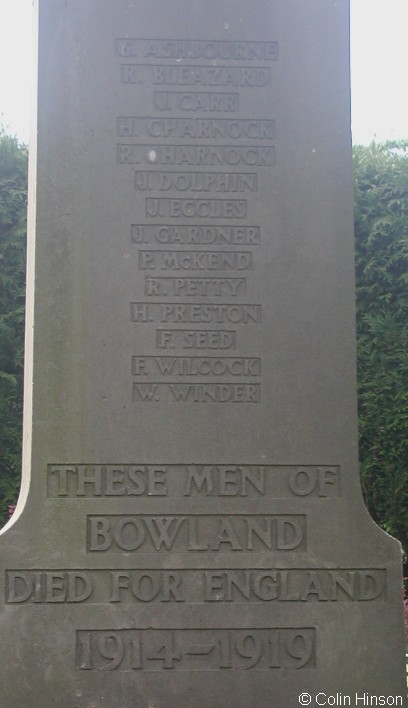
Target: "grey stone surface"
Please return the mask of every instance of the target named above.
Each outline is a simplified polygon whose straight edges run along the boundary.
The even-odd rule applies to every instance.
[[[404,686],[400,546],[376,527],[364,508],[358,483],[348,53],[348,2],[344,0],[39,0],[38,150],[31,155],[31,222],[24,484],[17,514],[1,538],[0,703],[8,708],[257,708],[299,705],[299,693],[310,693],[313,705],[369,705],[370,696],[403,696]]]

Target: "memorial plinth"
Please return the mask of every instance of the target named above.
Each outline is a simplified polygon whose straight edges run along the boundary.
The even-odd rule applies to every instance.
[[[350,143],[347,0],[38,0],[39,66],[36,146],[31,149],[31,180],[26,399],[23,490],[16,514],[1,536],[1,704],[10,708],[246,708],[298,705],[301,693],[352,700],[335,705],[369,705],[362,697],[404,695],[400,546],[369,519],[359,489],[356,411],[352,179]]]

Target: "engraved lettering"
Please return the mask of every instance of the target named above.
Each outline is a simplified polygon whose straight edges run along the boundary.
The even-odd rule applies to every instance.
[[[131,303],[131,321],[136,323],[153,322],[169,324],[258,324],[262,321],[262,310],[261,305],[245,304],[228,304],[152,303]]]
[[[209,350],[236,349],[236,332],[227,330],[159,330],[156,331],[156,344],[158,349],[182,349]]]
[[[114,552],[143,550],[144,552],[193,551],[197,549],[197,545],[211,552],[240,551],[244,550],[254,552],[265,550],[287,551],[297,549],[306,550],[306,516],[249,516],[237,514],[233,516],[198,515],[194,516],[135,516],[88,516],[87,552],[104,552],[110,549]]]
[[[219,270],[240,271],[252,269],[253,258],[251,252],[245,252],[231,251],[227,252],[215,251],[147,251],[140,250],[138,255],[139,257],[139,270],[195,270],[210,271]],[[143,304],[143,309],[140,310],[140,317],[147,316],[147,304]]]
[[[229,200],[213,199],[182,199],[160,198],[146,198],[145,205],[145,216],[150,217],[181,218],[183,217],[190,218],[210,219],[215,218],[225,218],[236,219],[245,218],[247,214],[247,201],[230,199]]]
[[[221,166],[235,167],[239,166],[254,167],[266,167],[274,165],[274,146],[218,145],[178,145],[170,144],[166,145],[160,144],[117,144],[117,163],[122,164],[142,164],[150,166],[208,166],[212,167]]]
[[[261,360],[257,358],[227,357],[138,357],[136,356],[132,358],[132,375],[137,376],[161,375],[166,377],[223,376],[241,377],[245,376],[258,377],[261,373]]]
[[[247,212],[247,203],[245,199],[156,199],[148,197],[145,204],[145,214],[149,217],[165,217],[174,219],[178,219],[182,217],[204,219],[245,219]]]
[[[255,489],[260,496],[264,495],[265,487],[265,472],[264,468],[256,468],[248,469],[239,467],[235,468],[230,468],[202,466],[188,466],[186,482],[184,490],[184,496],[193,496],[199,493],[205,496],[212,496],[214,492],[217,496],[247,496],[249,486]],[[235,492],[231,494],[228,490],[232,487]]]
[[[151,74],[146,73],[148,65],[141,65],[144,70],[144,75],[148,75],[153,85],[207,86],[217,86],[229,88],[236,87],[261,87],[271,84],[271,71],[269,67],[255,67],[199,66],[185,65],[181,66],[161,65],[155,65],[151,67]],[[137,76],[135,81],[132,80],[131,65],[122,65],[122,82],[127,83],[137,83]]]
[[[91,597],[93,590],[93,583],[88,572],[79,571],[6,571],[6,602],[12,604],[20,604],[29,601],[35,603],[78,603],[86,601]]]
[[[134,599],[140,602],[148,603],[153,601],[164,602],[185,602],[181,589],[182,579],[181,573],[165,571],[142,571],[138,572],[114,571],[110,571],[110,602],[122,602],[124,597]]]
[[[183,139],[226,139],[239,140],[243,139],[258,140],[273,140],[275,136],[275,121],[267,119],[209,118],[174,118],[125,116],[117,118],[117,136],[124,138],[168,138],[172,140]]]
[[[228,629],[208,628],[166,630],[162,629],[78,630],[76,637],[76,670],[92,670],[97,671],[118,670],[122,671],[137,670],[159,672],[163,670],[184,671],[256,670],[260,671],[313,669],[316,664],[316,629],[301,628]]]
[[[155,497],[168,496],[166,467],[143,465],[75,465],[70,466],[62,465],[58,466],[50,465],[48,472],[48,480],[49,488],[52,492],[51,496],[59,497],[63,496],[80,497],[142,496]],[[96,487],[93,481],[96,477],[99,481]],[[88,484],[84,485],[84,479],[88,479]],[[89,471],[92,470],[92,478]]]
[[[68,569],[22,569],[5,571],[5,600],[7,604],[52,604],[58,606],[77,603],[94,604],[108,603],[129,605],[142,604],[179,603],[204,604],[209,603],[250,604],[281,603],[362,603],[385,602],[387,593],[386,570],[382,568],[254,568],[250,569],[206,568],[176,568],[165,570],[144,567],[143,569],[121,569],[109,568],[89,570]],[[184,533],[191,550],[201,553],[210,551],[209,541],[201,537],[199,519],[195,518]],[[225,519],[220,529],[222,536],[216,540],[216,544],[235,546],[237,551],[242,544],[238,530]],[[165,549],[171,542],[172,522],[165,518],[153,532],[154,543]],[[196,480],[203,492],[210,489],[212,481],[210,473]],[[130,538],[130,528],[126,532]]]
[[[207,112],[232,113],[239,110],[239,93],[190,92],[153,91],[153,100],[154,108],[159,111],[176,111],[180,110],[184,112]]]
[[[259,403],[261,399],[261,390],[259,384],[245,383],[235,384],[226,382],[222,383],[215,383],[211,382],[188,384],[165,382],[149,383],[149,384],[133,383],[133,401],[138,402],[152,402],[205,403]]]
[[[89,465],[77,464],[61,464],[47,465],[47,493],[49,498],[62,499],[73,498],[84,500],[89,498],[116,497],[177,498],[202,496],[208,499],[229,496],[240,498],[294,498],[300,503],[309,498],[315,498],[324,504],[327,499],[334,499],[340,497],[340,468],[335,466],[307,466],[297,467],[273,465],[260,465],[180,464],[172,465],[120,464],[103,465],[94,463]],[[208,376],[231,376],[232,380],[239,376],[258,377],[261,372],[261,360],[253,358],[206,356],[164,356],[160,357],[132,357],[132,375],[142,379],[150,375],[159,375],[166,379],[173,377]],[[90,470],[99,483],[82,486],[84,476],[90,478]],[[322,496],[320,482],[327,475],[336,482],[325,484]],[[293,478],[298,481],[293,488]],[[237,494],[230,494],[231,490],[236,490]]]
[[[139,57],[145,59],[204,59],[211,60],[218,59],[222,60],[269,61],[276,61],[278,57],[278,42],[244,41],[189,40],[181,39],[154,39],[120,38],[115,41],[116,55],[123,57]]]
[[[330,488],[339,485],[339,480],[338,469],[331,467],[319,467],[317,468],[297,468],[292,471],[289,480],[289,485],[292,492],[298,496],[309,496],[317,490],[319,497],[326,497],[330,495]]]
[[[139,244],[151,243],[197,246],[204,245],[237,246],[258,246],[260,242],[260,228],[256,226],[246,226],[210,225],[206,226],[184,225],[140,225],[132,224],[131,229],[131,242]]]
[[[246,278],[191,278],[145,277],[145,289],[146,296],[164,296],[195,297],[199,296],[208,298],[215,297],[236,297],[246,294]]]
[[[235,193],[256,192],[258,188],[257,174],[245,173],[209,173],[201,172],[197,173],[187,172],[151,172],[135,171],[134,178],[134,186],[137,191],[171,191],[184,192],[188,191],[197,192],[231,192]]]

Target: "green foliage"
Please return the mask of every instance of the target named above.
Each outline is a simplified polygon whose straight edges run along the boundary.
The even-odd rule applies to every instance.
[[[0,129],[0,526],[7,518],[8,504],[15,503],[20,483],[21,461],[23,354],[24,325],[26,239],[27,163],[27,148],[18,143],[17,139],[7,135]]]
[[[398,538],[408,550],[408,217],[408,142],[373,144],[368,147],[357,146],[354,151],[357,321],[360,470],[364,497],[371,515],[385,530]]]

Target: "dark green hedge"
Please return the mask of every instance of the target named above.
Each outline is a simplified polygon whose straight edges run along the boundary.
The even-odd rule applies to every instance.
[[[8,505],[14,503],[19,490],[21,462],[23,364],[24,317],[25,295],[26,212],[27,194],[27,149],[14,138],[0,131],[0,521],[5,522],[8,514]]]
[[[373,518],[388,532],[400,539],[405,549],[408,548],[408,142],[404,143],[373,144],[369,147],[358,146],[354,150],[357,318],[358,348],[358,376],[359,432],[362,487],[366,503]]]

